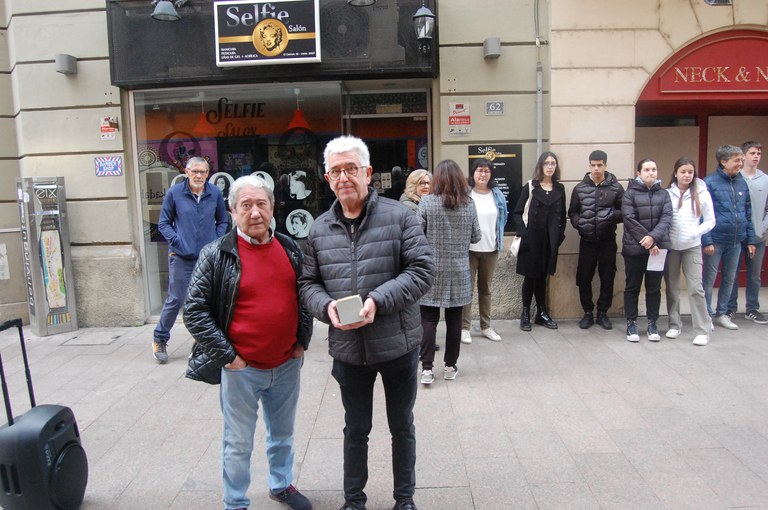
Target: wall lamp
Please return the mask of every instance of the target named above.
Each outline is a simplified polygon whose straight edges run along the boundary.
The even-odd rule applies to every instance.
[[[66,75],[70,75],[77,74],[77,60],[74,56],[67,54],[55,54],[54,57],[55,67],[56,71],[62,74]]]
[[[180,7],[187,3],[187,0],[153,0],[152,4],[155,8],[151,16],[153,19],[163,21],[178,21],[180,17],[176,10],[177,7]]]
[[[705,0],[705,3],[712,6],[728,6],[732,5],[732,0]]]
[[[419,50],[422,56],[426,57],[430,55],[431,51],[431,43],[434,31],[436,17],[429,8],[428,9],[423,3],[422,5],[413,16],[413,21],[414,27],[419,44]]]
[[[375,4],[376,0],[347,0],[348,5],[356,7],[365,7],[370,6]]]

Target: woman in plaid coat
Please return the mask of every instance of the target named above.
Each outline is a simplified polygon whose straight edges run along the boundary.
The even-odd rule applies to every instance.
[[[444,379],[454,380],[458,372],[456,364],[459,357],[463,306],[472,302],[472,293],[469,266],[469,244],[480,241],[481,233],[475,206],[469,195],[469,187],[463,172],[456,162],[446,159],[436,166],[432,180],[432,193],[422,198],[418,210],[420,221],[434,254],[435,270],[432,288],[420,299],[423,333],[420,356],[422,364],[422,384],[431,384],[434,380],[433,369],[436,329],[440,314],[440,308],[445,308],[446,340]]]

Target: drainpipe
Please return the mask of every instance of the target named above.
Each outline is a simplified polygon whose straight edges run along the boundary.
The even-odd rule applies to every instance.
[[[543,69],[541,61],[541,46],[539,22],[539,0],[535,0],[534,5],[535,42],[537,49],[536,78],[536,144],[537,150],[536,154],[537,158],[542,152],[543,136]]]

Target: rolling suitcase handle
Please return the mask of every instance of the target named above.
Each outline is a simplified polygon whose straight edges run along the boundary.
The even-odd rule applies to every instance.
[[[12,319],[0,324],[0,332],[13,327],[17,327],[19,334],[21,349],[24,365],[25,374],[30,400],[30,404],[33,409],[36,405],[29,367],[22,327],[22,320],[19,318]],[[0,355],[0,378],[7,417],[9,427],[14,424],[13,416],[10,403],[8,390],[3,367],[2,358]]]

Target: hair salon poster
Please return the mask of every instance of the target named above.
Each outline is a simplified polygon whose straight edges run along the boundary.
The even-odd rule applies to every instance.
[[[498,145],[487,144],[483,145],[469,145],[469,163],[468,172],[472,173],[472,167],[478,159],[486,159],[492,162],[494,166],[492,175],[506,199],[510,216],[516,204],[522,188],[522,144],[510,144]],[[514,232],[514,222],[509,220],[504,228],[505,232]]]
[[[285,0],[266,2],[256,2],[248,0],[214,2],[214,11],[216,55],[216,65],[221,67],[271,64],[321,62],[319,22],[319,0]]]

